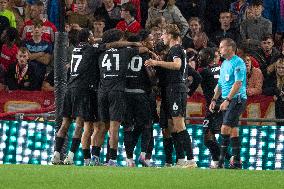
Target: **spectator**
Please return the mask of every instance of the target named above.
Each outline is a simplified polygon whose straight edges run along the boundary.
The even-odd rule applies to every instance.
[[[8,18],[4,16],[0,16],[0,37],[2,35],[3,31],[9,27],[10,26]],[[1,47],[2,45],[3,44],[0,45]]]
[[[188,24],[178,8],[175,5],[175,1],[173,0],[151,0],[150,3],[150,7],[148,11],[148,17],[146,23],[146,28],[149,29],[150,29],[153,24],[152,24],[156,17],[157,18],[163,16],[169,24],[176,24],[179,28],[181,32],[181,36],[183,37],[186,33],[188,30]]]
[[[41,89],[43,91],[54,91],[54,72],[53,70],[49,72],[46,76],[43,82]]]
[[[140,24],[141,22],[141,11],[140,6],[141,8],[141,4],[140,0],[112,0],[119,5],[122,5],[129,2],[134,5],[134,6],[136,10],[135,18]]]
[[[91,25],[92,16],[88,14],[87,13],[86,9],[87,5],[87,1],[85,0],[79,0],[75,2],[77,3],[76,4],[77,8],[72,12],[68,15],[67,20],[69,21],[67,21],[71,26],[74,25],[79,26],[81,28],[91,28],[92,24]]]
[[[8,7],[8,0],[0,0],[0,16],[4,16],[8,18],[10,26],[11,27],[17,28],[16,27],[16,22],[14,13],[7,9]]]
[[[263,0],[252,0],[252,1],[249,7],[253,12],[253,16],[254,15],[252,19],[247,19],[242,22],[240,27],[240,31],[242,39],[253,46],[258,46],[260,43],[261,39],[264,35],[271,34],[272,34],[272,23],[267,19],[266,19],[261,15],[263,10],[262,1]]]
[[[222,11],[220,14],[219,20],[221,24],[221,28],[218,29],[211,37],[212,40],[211,40],[215,45],[219,45],[222,39],[226,38],[230,38],[234,40],[237,44],[240,42],[240,37],[241,39],[239,32],[237,28],[232,27],[233,18],[231,13],[228,11]]]
[[[42,83],[44,79],[46,73],[46,69],[47,65],[51,62],[52,54],[52,47],[51,43],[49,43],[43,40],[42,36],[43,32],[43,24],[42,20],[38,19],[33,21],[34,25],[32,28],[32,39],[27,41],[24,43],[30,53],[30,64],[34,66],[36,73],[36,78],[37,76],[39,86],[37,86],[37,88],[41,88]]]
[[[20,33],[22,41],[23,40],[28,40],[32,39],[32,35],[33,21],[36,19],[41,19],[43,23],[44,29],[42,35],[42,39],[47,42],[52,43],[54,42],[55,36],[55,32],[57,32],[57,30],[54,24],[45,18],[43,17],[44,5],[41,1],[36,1],[35,3],[31,5],[30,18],[31,16],[31,18],[27,20],[24,24],[23,28],[22,28]]]
[[[142,28],[139,22],[135,20],[135,16],[136,12],[134,5],[133,5],[129,2],[124,4],[123,3],[121,10],[121,17],[123,20],[117,23],[119,24],[116,25],[116,29],[118,29],[122,31],[126,31],[132,33],[138,33]]]
[[[245,62],[247,70],[247,87],[246,91],[248,96],[253,96],[262,94],[263,78],[264,80],[263,75],[260,69],[252,66],[251,57],[247,54],[246,54],[243,59]]]
[[[197,34],[202,32],[203,30],[203,24],[201,20],[197,17],[192,17],[194,18],[190,18],[188,22],[189,25],[189,29],[186,34],[183,38],[182,40],[182,44],[185,49],[192,48],[193,50],[194,46],[193,41],[193,37]]]
[[[17,29],[12,27],[10,27],[4,31],[3,40],[4,38],[4,44],[2,45],[1,52],[0,62],[6,72],[9,66],[9,65],[15,62],[16,62],[16,57],[18,50],[18,46],[17,42],[19,42],[19,35]]]
[[[121,17],[121,8],[114,3],[113,0],[103,0],[103,4],[101,8],[98,8],[94,14],[95,18],[97,16],[99,16],[105,19],[105,30],[108,30],[116,27],[117,23],[120,21]]]
[[[272,35],[267,35],[263,37],[261,43],[261,48],[257,51],[261,58],[260,68],[265,78],[267,74],[269,74],[274,71],[275,65],[272,64],[277,61],[275,60],[279,57],[280,53],[274,46],[273,37]]]
[[[267,78],[264,83],[263,90],[263,94],[269,96],[273,96],[275,101],[275,117],[278,119],[284,119],[284,60],[283,58],[279,58],[276,63],[275,69],[276,71]],[[277,123],[277,125],[283,125],[283,123]]]
[[[19,0],[10,0],[9,5],[10,3],[10,9],[13,13],[15,15],[16,27],[19,32],[21,28],[22,28],[24,24],[25,14],[25,1]]]
[[[6,80],[5,82],[8,87],[9,90],[36,90],[41,89],[36,87],[37,80],[36,82],[36,80],[34,67],[30,64],[29,59],[29,53],[28,49],[22,47],[18,50],[17,55],[17,61],[9,66],[6,76]]]
[[[204,18],[205,28],[205,30],[207,34],[211,34],[215,32],[218,28],[220,26],[219,21],[219,16],[221,11],[225,10],[229,10],[230,4],[231,2],[227,0],[206,0],[206,6]]]
[[[100,17],[95,17],[95,19],[93,21],[93,25],[92,29],[93,35],[95,42],[97,42],[101,41],[102,36],[104,31],[105,25],[105,19]]]
[[[230,11],[232,14],[233,18],[235,21],[238,27],[243,20],[244,20],[246,11],[248,9],[249,3],[245,0],[238,0],[236,1],[232,3],[231,3],[230,7]]]

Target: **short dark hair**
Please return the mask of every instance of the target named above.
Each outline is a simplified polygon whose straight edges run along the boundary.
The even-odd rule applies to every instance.
[[[175,24],[168,24],[166,27],[166,33],[171,34],[174,39],[178,39],[179,36],[180,38],[180,31],[177,25]]]
[[[89,29],[85,28],[84,28],[79,31],[78,38],[79,42],[88,42],[89,36],[90,38],[90,33]]]
[[[213,61],[215,56],[215,52],[213,48],[211,48],[207,47],[209,48],[204,48],[199,52],[202,52],[208,56],[210,58],[207,60],[212,61]]]
[[[108,43],[118,41],[124,36],[124,33],[121,31],[117,29],[112,29],[105,31],[102,37],[102,43]]]
[[[104,22],[105,24],[105,18],[101,16],[95,16],[93,20],[93,22]]]
[[[79,42],[78,38],[79,32],[79,30],[75,29],[71,29],[68,33],[69,45],[77,46],[77,45]]]
[[[126,2],[128,3],[124,3],[121,7],[121,9],[126,10],[124,11],[129,11],[129,12],[132,17],[135,17],[136,15],[136,9],[134,5],[130,2]]]
[[[251,6],[263,6],[263,0],[252,0],[250,4],[248,5]]]
[[[34,19],[32,23],[33,23],[34,27],[42,27],[43,25],[43,21],[40,19]]]
[[[273,42],[273,36],[270,34],[264,34],[261,39],[263,41],[267,41],[265,40],[271,39]]]
[[[28,48],[24,47],[20,47],[18,50],[18,52],[25,53],[29,53],[29,52]]]
[[[39,6],[43,7],[44,5],[44,3],[42,2],[43,1],[37,0],[31,5],[35,6]]]
[[[150,34],[151,34],[149,30],[144,29],[140,31],[138,35],[139,35],[141,41],[143,41],[148,38]]]
[[[8,27],[6,30],[6,40],[4,40],[8,42],[12,42],[16,40],[16,42],[19,38],[19,34],[17,29],[13,27]]]
[[[233,48],[233,51],[236,51],[237,47],[237,46],[234,40],[230,38],[225,38],[221,40],[221,42],[224,41],[226,42],[227,46],[229,46]]]

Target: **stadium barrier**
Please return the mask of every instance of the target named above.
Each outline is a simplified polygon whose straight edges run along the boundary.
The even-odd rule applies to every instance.
[[[51,156],[53,153],[55,132],[54,128],[55,124],[54,122],[46,122],[42,123],[38,122],[16,121],[0,121],[0,164],[40,164],[45,165],[49,164]],[[283,147],[284,143],[284,126],[242,126],[240,129],[240,139],[242,144],[241,153],[241,157],[244,169],[269,170],[280,169],[284,169],[284,159],[283,157],[284,151]],[[208,149],[203,144],[203,129],[201,125],[187,125],[188,131],[192,137],[194,157],[199,167],[204,168],[208,167],[211,161]],[[158,125],[154,125],[154,138],[155,142],[152,158],[158,167],[164,165],[164,157],[162,137],[162,133]],[[125,158],[126,156],[123,143],[123,135],[122,128],[120,128],[119,136],[118,155],[118,163],[121,165],[125,165]],[[83,155],[81,148],[75,153],[75,165],[83,165]],[[101,153],[101,160],[105,162],[107,149],[106,148],[106,140]],[[71,139],[74,129],[74,123],[68,133],[69,139],[69,148],[71,144]],[[139,143],[136,148],[134,158],[138,164],[137,160],[140,150]]]

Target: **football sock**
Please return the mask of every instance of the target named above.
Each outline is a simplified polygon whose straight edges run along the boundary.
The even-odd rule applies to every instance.
[[[220,156],[220,149],[219,145],[216,140],[206,140],[204,143],[204,144],[209,150],[211,154],[213,161],[218,161]]]
[[[179,159],[185,159],[185,155],[184,151],[185,152],[184,148],[185,142],[185,138],[184,131],[178,133],[177,134],[176,132],[176,137],[175,136],[175,135],[172,135],[173,137],[174,138],[177,138],[173,140],[176,141],[173,143],[177,145],[175,145],[176,154],[176,158]],[[174,134],[175,134],[175,133],[171,133]]]
[[[72,142],[70,151],[74,153],[74,155],[79,147],[81,140],[80,138],[72,138]]]
[[[235,137],[231,138],[232,154],[234,156],[234,160],[235,162],[239,162],[240,160],[240,148],[241,148],[240,144],[239,137]]]
[[[126,154],[128,159],[134,158],[133,157],[133,152],[132,148],[133,144],[132,132],[130,128],[128,129],[130,130],[125,129],[124,132],[124,142]]]
[[[83,153],[84,159],[90,159],[91,157],[90,149],[83,149]]]
[[[172,164],[172,159],[173,145],[173,141],[171,137],[169,138],[163,138],[163,145],[166,158],[165,157],[165,162],[171,164]]]
[[[219,165],[222,165],[224,163],[224,159],[227,152],[230,141],[230,135],[221,134],[222,140],[222,142],[220,150]]]
[[[92,155],[99,157],[100,155],[101,147],[96,146],[92,146],[92,150],[90,151],[92,151]]]
[[[191,160],[194,159],[192,146],[191,139],[191,138],[187,130],[185,130],[179,133],[182,135],[183,135],[184,141],[184,149],[186,153],[187,159],[187,160]]]
[[[148,146],[146,153],[146,159],[151,159],[152,155],[152,153],[154,146],[154,139],[153,135],[151,135],[151,139]]]
[[[63,145],[64,143],[65,138],[61,137],[56,137],[55,141],[56,141],[55,151],[59,152],[60,154]]]
[[[110,159],[112,160],[116,160],[117,158],[117,149],[110,148]],[[129,157],[129,159],[130,159],[130,158]]]
[[[143,132],[142,130],[141,143],[141,150],[142,152],[146,152],[148,147],[151,140],[152,132],[152,128],[150,127],[151,128],[144,127]]]

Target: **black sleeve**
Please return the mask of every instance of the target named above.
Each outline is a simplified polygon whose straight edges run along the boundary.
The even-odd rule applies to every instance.
[[[263,94],[267,96],[275,96],[273,95],[279,96],[280,92],[280,91],[277,87],[276,81],[276,77],[273,75],[271,75],[266,78],[265,79],[262,89],[263,90]]]
[[[188,70],[188,76],[192,76],[193,77],[193,81],[191,85],[189,86],[189,90],[188,94],[189,96],[193,95],[194,91],[195,92],[202,80],[202,78],[200,74],[195,70],[191,67],[189,67]]]
[[[15,74],[15,70],[14,68],[15,64],[11,64],[8,69],[5,76],[5,85],[7,85],[10,91],[11,90],[16,90],[18,89],[17,82],[16,84],[14,76]]]

